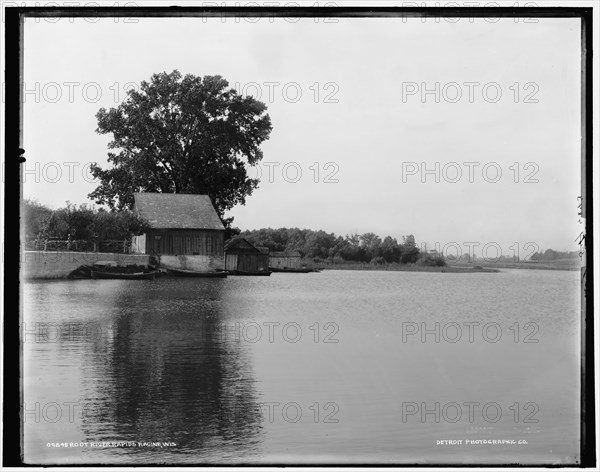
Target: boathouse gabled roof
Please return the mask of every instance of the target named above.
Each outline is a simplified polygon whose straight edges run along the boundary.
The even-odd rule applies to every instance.
[[[214,230],[225,230],[223,225],[208,195],[190,194],[148,193],[134,193],[135,209],[139,215],[149,221],[152,228],[157,229],[191,229]]]
[[[261,253],[258,249],[248,241],[245,238],[237,237],[230,240],[226,243],[224,247],[224,251],[231,254],[248,253]]]

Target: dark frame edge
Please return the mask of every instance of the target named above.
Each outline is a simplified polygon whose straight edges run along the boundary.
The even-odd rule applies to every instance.
[[[20,340],[20,317],[22,313],[22,286],[20,282],[20,229],[21,225],[20,212],[22,197],[20,153],[22,138],[21,77],[22,73],[23,31],[23,14],[17,9],[5,8],[5,81],[6,87],[4,120],[6,133],[4,154],[5,158],[4,207],[4,245],[3,249],[4,265],[3,342],[4,350],[3,366],[4,370],[3,383],[3,438],[2,465],[6,467],[23,466],[23,428],[21,413],[23,405],[22,388],[23,371],[22,356],[22,344]],[[13,273],[17,268],[19,277],[6,276]],[[14,313],[17,306],[18,312]]]
[[[581,196],[582,198],[581,215],[585,220],[585,231],[583,243],[585,255],[584,264],[581,270],[581,409],[580,453],[581,457],[581,467],[595,467],[597,459],[596,454],[596,436],[595,425],[596,419],[595,398],[594,319],[594,282],[593,213],[593,48],[593,20],[592,11],[586,9],[581,18],[581,36],[582,50],[581,73],[581,113],[582,141],[581,145],[582,165]]]

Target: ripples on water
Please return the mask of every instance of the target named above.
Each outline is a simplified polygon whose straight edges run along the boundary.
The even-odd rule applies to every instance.
[[[90,280],[29,282],[24,285],[24,322],[29,331],[24,342],[25,460],[34,463],[266,463],[285,462],[386,463],[575,463],[579,448],[579,386],[580,324],[579,273],[558,271],[508,270],[495,274],[335,271],[307,274],[274,274],[270,277],[230,277],[226,279],[163,278],[153,281]],[[487,421],[478,409],[471,423],[466,406],[459,421],[447,421],[457,411],[448,409],[436,424],[435,415],[402,417],[409,403],[434,408],[436,401],[442,406],[457,402],[498,403],[503,413],[497,422]],[[172,442],[177,446],[47,448],[47,443],[103,441]],[[526,439],[528,445],[436,446],[440,439]],[[457,337],[456,324],[463,329],[461,339],[453,343],[431,334],[421,343],[420,333],[402,338],[409,327],[434,329],[436,321],[448,339]],[[494,343],[485,340],[479,327],[492,322],[499,325],[502,337]],[[522,421],[531,410],[523,406],[531,402],[539,407],[532,424]],[[478,322],[472,344],[468,339],[468,322]],[[525,335],[538,343],[523,343]],[[491,328],[488,339],[498,336]]]

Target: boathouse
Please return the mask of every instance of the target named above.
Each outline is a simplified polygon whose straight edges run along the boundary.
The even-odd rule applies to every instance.
[[[168,267],[201,270],[222,269],[224,265],[224,237],[225,229],[208,195],[155,193],[134,193],[134,212],[149,221],[151,228],[147,233],[133,238],[132,252],[157,256],[162,266]]]
[[[301,264],[301,254],[297,251],[293,250],[293,251],[276,252],[272,252],[269,256],[269,266],[274,268],[281,269],[295,269],[300,268]]]
[[[258,248],[253,245],[244,238],[234,238],[227,242],[225,246],[225,270],[252,273],[267,271],[268,267],[269,257],[268,248]]]

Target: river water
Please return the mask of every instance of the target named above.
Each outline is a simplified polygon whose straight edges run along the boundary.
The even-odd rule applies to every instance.
[[[396,463],[460,464],[465,463],[575,464],[579,461],[580,395],[580,304],[578,271],[503,270],[499,273],[464,274],[372,271],[328,271],[306,274],[274,274],[270,277],[230,277],[223,279],[163,278],[152,281],[89,280],[31,281],[23,285],[23,326],[24,449],[26,462],[50,464],[99,463],[113,464]]]

